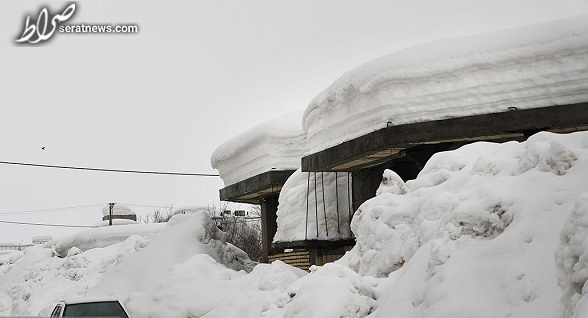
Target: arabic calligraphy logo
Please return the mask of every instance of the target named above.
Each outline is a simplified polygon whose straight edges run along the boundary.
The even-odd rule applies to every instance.
[[[47,8],[43,8],[40,12],[37,18],[36,24],[30,24],[30,14],[26,19],[24,30],[20,38],[16,39],[16,42],[21,43],[27,42],[33,44],[50,39],[57,28],[59,23],[66,21],[74,14],[76,6],[74,2],[65,8],[61,14],[55,14],[50,20]],[[49,20],[51,24],[49,27]]]

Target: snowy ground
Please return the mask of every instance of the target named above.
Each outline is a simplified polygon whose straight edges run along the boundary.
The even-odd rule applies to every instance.
[[[437,154],[429,161],[417,179],[404,183],[392,171],[386,171],[376,197],[364,203],[356,212],[351,226],[358,245],[338,262],[313,268],[307,273],[278,262],[254,266],[242,252],[223,241],[223,235],[205,213],[175,216],[167,225],[147,236],[132,235],[121,243],[84,250],[72,247],[64,258],[55,257],[51,243],[0,257],[6,264],[0,266],[0,315],[47,315],[55,302],[63,297],[109,295],[121,298],[134,317],[481,317],[587,317],[588,306],[588,132],[563,135],[539,133],[523,143],[475,143],[456,150]]]

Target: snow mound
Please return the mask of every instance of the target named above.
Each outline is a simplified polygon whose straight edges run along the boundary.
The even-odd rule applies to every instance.
[[[583,193],[577,202],[571,214],[568,218],[560,234],[561,240],[556,255],[558,282],[563,292],[562,301],[565,307],[565,317],[584,317],[588,316],[588,282],[588,193]]]
[[[382,178],[382,182],[377,190],[376,195],[379,195],[383,193],[390,193],[400,195],[408,193],[410,191],[407,187],[405,183],[396,172],[385,168]]]
[[[243,271],[234,271],[222,266],[209,256],[204,254],[196,255],[184,262],[173,267],[168,275],[131,294],[127,306],[139,317],[258,317],[271,306],[291,283],[307,273],[280,262],[275,262],[271,264],[258,264],[250,274]]]
[[[279,203],[277,213],[277,231],[274,237],[274,242],[288,242],[308,239],[333,240],[351,238],[351,232],[349,226],[351,198],[349,192],[348,177],[346,173],[337,173],[337,182],[335,182],[336,173],[305,173],[298,169],[287,180],[281,190],[279,197]]]
[[[13,264],[25,254],[21,251],[9,251],[9,253],[4,254],[0,254],[0,265],[5,264]]]
[[[507,111],[507,106],[523,109],[578,103],[588,101],[588,16],[584,15],[553,22],[522,27],[473,36],[444,39],[398,51],[367,63],[345,74],[312,100],[303,116],[304,127],[311,152],[316,152],[368,133],[378,127],[385,128],[389,121],[395,125],[488,113]]]
[[[205,212],[175,216],[158,231],[147,237],[132,235],[122,242],[105,247],[96,247],[86,250],[72,246],[63,258],[55,256],[50,243],[31,247],[9,264],[0,265],[0,289],[7,292],[0,295],[0,315],[47,316],[57,301],[61,299],[85,296],[112,296],[120,299],[129,304],[128,308],[133,316],[143,317],[134,313],[155,312],[177,312],[180,317],[186,312],[190,302],[184,303],[183,307],[168,307],[177,304],[170,300],[178,296],[177,289],[181,286],[185,287],[182,293],[190,294],[194,287],[204,283],[207,288],[201,288],[203,296],[208,290],[208,283],[213,285],[230,277],[246,276],[256,263],[250,261],[245,253],[224,241],[225,234],[220,231]],[[170,279],[174,281],[185,281],[184,285],[168,285]],[[153,295],[160,295],[165,301],[157,302],[153,301]],[[142,307],[145,301],[153,302],[147,309]],[[202,281],[186,279],[195,276]],[[285,279],[294,279],[299,276],[295,275]],[[223,297],[219,292],[215,297]]]
[[[273,317],[323,317],[327,318],[346,317],[365,317],[371,312],[375,304],[373,293],[373,284],[348,268],[337,264],[330,263],[321,267],[311,266],[311,274],[305,276],[291,284],[287,291],[262,317],[266,318]]]
[[[406,182],[407,191],[400,191],[402,183],[387,171],[384,180],[396,180],[395,191],[385,191],[390,185],[382,183],[378,195],[361,205],[352,221],[352,229],[357,241],[356,246],[336,263],[346,266],[361,275],[380,277],[386,280],[375,289],[379,296],[373,317],[557,317],[566,309],[569,317],[584,317],[587,306],[585,282],[588,276],[587,229],[588,195],[582,193],[588,189],[588,132],[565,134],[539,133],[522,143],[474,143],[455,150],[436,154],[429,161],[416,179]],[[577,201],[571,217],[565,222],[566,217]],[[563,297],[557,286],[558,282],[564,292]],[[556,263],[552,256],[557,248]]]
[[[69,236],[61,239],[56,239],[47,243],[54,248],[57,255],[62,256],[66,256],[68,252],[73,246],[83,251],[95,248],[106,247],[117,243],[121,243],[131,236],[135,235],[144,236],[148,236],[160,230],[165,225],[161,223],[153,224],[136,224],[109,226],[89,229]]]
[[[220,145],[213,153],[211,157],[211,166],[218,170],[226,187],[233,184],[262,173],[273,170],[295,170],[300,167],[300,159],[307,150],[305,136],[301,121],[303,110],[288,113],[265,122],[244,132]]]

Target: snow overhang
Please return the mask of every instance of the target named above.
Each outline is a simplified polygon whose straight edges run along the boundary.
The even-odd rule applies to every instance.
[[[564,132],[586,129],[585,107],[588,100],[588,14],[566,19],[478,35],[440,40],[398,51],[374,60],[348,72],[312,100],[304,113],[303,122],[310,150],[302,160],[302,171],[355,171],[407,155],[416,145],[425,149],[427,145],[479,141],[523,140],[526,135],[541,130]]]
[[[529,135],[538,131],[548,131],[562,133],[584,130],[588,130],[588,102],[579,104],[534,108],[521,110],[514,108],[509,109],[505,105],[505,111],[495,113],[399,125],[393,125],[382,123],[383,128],[347,141],[324,150],[306,155],[302,159],[302,171],[355,171],[382,163],[421,150],[423,146],[462,142],[517,140],[523,140]]]
[[[301,118],[303,112],[300,110],[279,116],[254,127],[230,139],[219,146],[211,156],[211,166],[218,170],[221,178],[228,190],[242,187],[242,182],[249,183],[247,180],[271,171],[294,171],[300,167],[300,159],[307,150],[306,136],[302,128]],[[245,188],[250,192],[250,185]],[[236,197],[232,193],[229,197]]]
[[[506,112],[510,109],[524,110],[562,105],[571,105],[588,102],[588,14],[567,19],[478,35],[440,40],[398,51],[374,60],[348,72],[312,100],[304,113],[303,124],[310,150],[306,155],[337,147],[343,151],[342,157],[368,161],[364,164],[392,155],[411,145],[414,139],[418,142],[437,142],[436,131],[414,131],[414,127],[438,130],[437,125],[448,124],[460,129],[458,121],[443,121],[449,119]],[[383,143],[361,145],[371,153],[354,158],[358,152],[338,146],[367,135],[393,139],[385,142],[393,147],[381,147]],[[465,127],[468,133],[441,133],[441,139],[483,138],[488,133],[501,135],[501,129],[490,129],[486,132],[474,133],[474,127]],[[504,131],[520,131],[525,129],[542,127],[526,127],[524,121],[503,128]],[[401,137],[386,131],[403,134],[406,128],[410,134],[421,134],[422,138],[408,138],[404,144]],[[337,166],[334,161],[328,161],[329,170],[347,170],[353,167],[332,168]],[[315,171],[306,162],[302,171]],[[431,121],[435,124],[412,125]],[[315,168],[326,164],[313,163]]]

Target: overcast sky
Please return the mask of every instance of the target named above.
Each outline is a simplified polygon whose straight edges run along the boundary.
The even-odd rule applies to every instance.
[[[402,48],[440,38],[479,33],[588,13],[588,2],[584,0],[472,0],[292,1],[80,1],[69,24],[87,23],[106,24],[134,23],[140,27],[139,34],[57,34],[41,47],[17,47],[14,41],[23,29],[26,14],[35,20],[44,2],[12,0],[0,2],[0,68],[2,75],[0,107],[0,161],[9,161],[119,169],[217,173],[210,166],[210,155],[222,142],[261,122],[289,111],[305,108],[313,97],[347,71],[372,59]],[[219,178],[139,175],[9,166],[0,164],[0,220],[85,225],[99,222],[102,206],[36,213],[6,214],[13,212],[120,202],[142,205],[179,207],[218,204],[218,191],[223,185]],[[15,241],[29,242],[33,235],[63,235],[80,230],[5,224],[0,224],[0,242]],[[54,12],[64,7],[65,2],[50,1],[49,11]],[[130,206],[140,214],[152,211],[151,207]]]

